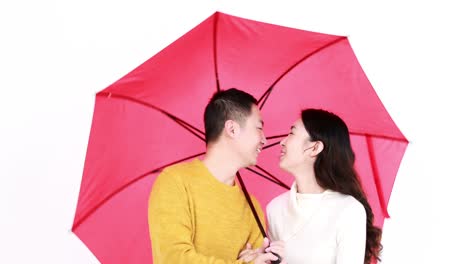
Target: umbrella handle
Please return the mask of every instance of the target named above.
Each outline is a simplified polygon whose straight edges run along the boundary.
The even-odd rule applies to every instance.
[[[253,214],[257,224],[264,238],[267,238],[267,236],[264,228],[261,222],[257,213],[250,197],[243,181],[241,177],[239,172],[237,172],[237,176],[242,190],[251,210]],[[272,264],[280,264],[282,260],[281,258],[278,254],[271,252],[274,255],[278,258],[276,261],[271,261]]]
[[[277,254],[272,252],[270,252],[278,258],[278,259],[274,261],[269,262],[272,264],[280,264],[282,260],[282,258]]]
[[[264,228],[261,222],[257,213],[250,197],[248,193],[244,183],[241,177],[239,172],[237,172],[237,176],[243,192],[246,199],[253,214],[257,224],[264,238],[268,237],[267,236]]]

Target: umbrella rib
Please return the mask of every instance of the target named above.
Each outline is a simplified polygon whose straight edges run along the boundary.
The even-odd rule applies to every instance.
[[[390,218],[387,208],[387,204],[386,204],[382,188],[382,186],[379,173],[377,169],[377,165],[375,159],[375,154],[371,138],[366,136],[366,140],[369,157],[373,177],[379,199],[380,206],[382,210],[382,212],[385,218]]]
[[[268,98],[270,93],[271,93],[272,89],[272,86],[270,86],[267,90],[261,97],[257,102],[257,105],[258,103],[260,109],[262,109],[265,103],[267,98]]]
[[[407,143],[409,141],[405,138],[402,138],[389,136],[373,134],[364,133],[354,132],[350,132],[351,135],[363,136],[367,138],[368,137],[376,138],[385,139],[396,141],[405,142]]]
[[[277,181],[280,185],[281,186],[289,190],[291,188],[288,185],[280,180],[272,174],[266,170],[261,167],[257,165],[255,165],[255,167],[261,170],[261,171]]]
[[[202,140],[203,141],[205,141],[204,136],[197,134],[198,133],[196,132],[204,134],[202,132],[195,128],[191,125],[184,121],[172,115],[168,115],[169,119],[170,118],[180,125],[186,129],[198,138]]]
[[[217,91],[220,91],[220,87],[218,70],[217,45],[217,37],[218,25],[219,13],[217,12],[214,17],[213,34],[213,47],[214,63],[215,73],[216,83],[216,87]]]
[[[282,74],[278,77],[262,96],[258,101],[261,102],[260,109],[262,109],[272,91],[274,87],[282,78],[299,65],[307,59],[313,55],[347,38],[348,37],[340,37],[328,43],[320,48],[309,53],[305,55],[305,56],[295,63],[290,67]]]
[[[131,185],[152,174],[164,168],[175,164],[181,162],[194,158],[201,155],[205,154],[205,152],[203,152],[187,157],[181,159],[164,165],[160,167],[144,174],[136,178],[125,184],[111,193],[107,196],[99,203],[90,210],[79,220],[73,225],[72,230],[76,230],[83,222],[99,208],[113,197]]]
[[[204,134],[203,132],[187,122],[165,111],[156,107],[154,108],[157,109],[183,127],[193,134],[199,138],[204,141]]]
[[[206,153],[207,152],[200,152],[202,153],[195,154],[185,158],[175,161],[160,167],[149,172],[149,174],[158,172],[159,171],[166,167],[171,166],[178,163],[194,158],[198,156],[200,156]]]
[[[247,167],[248,168],[244,168],[247,170],[258,175],[259,176],[276,184],[280,184],[279,183],[265,175],[261,174],[261,173],[256,171],[251,168]]]
[[[105,93],[101,92],[96,95],[99,96],[108,97],[106,98],[114,97],[119,98],[131,101],[145,106],[156,110],[167,116],[169,118],[184,128],[195,136],[203,141],[205,141],[205,137],[204,132],[185,121],[166,111],[162,109],[143,101],[124,95],[117,94],[113,93]]]
[[[376,138],[385,139],[402,142],[408,143],[408,140],[405,138],[401,138],[388,136],[382,135],[373,134],[354,132],[350,132],[351,135],[361,136],[368,137]],[[285,137],[289,134],[281,134],[283,135],[278,135],[266,137],[267,140]],[[263,149],[271,147],[274,145],[276,145],[279,143],[274,143],[263,148]]]
[[[266,146],[262,148],[264,150],[277,145],[280,144],[280,141],[273,143]]]
[[[281,182],[279,182],[263,174],[261,174],[261,173],[250,168],[247,168],[245,169],[263,178],[280,186],[284,188],[289,189],[289,187],[287,187],[287,185]]]
[[[289,134],[281,134],[283,135],[278,135],[274,136],[266,137],[267,140],[271,139],[282,138],[280,137],[285,137]]]

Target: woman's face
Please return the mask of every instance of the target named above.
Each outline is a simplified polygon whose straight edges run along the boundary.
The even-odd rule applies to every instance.
[[[307,151],[312,147],[314,143],[310,141],[310,137],[305,128],[303,123],[301,119],[298,119],[291,127],[289,135],[281,141],[281,149],[279,166],[284,170],[293,173],[296,169],[301,167],[306,164],[310,164],[310,153]]]

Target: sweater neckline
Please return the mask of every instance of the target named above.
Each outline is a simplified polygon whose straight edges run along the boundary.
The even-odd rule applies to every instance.
[[[314,194],[306,193],[308,194],[298,193],[297,188],[297,184],[298,183],[294,182],[291,187],[289,201],[291,212],[289,212],[293,215],[297,215],[303,218],[310,218],[312,213],[313,215],[314,214],[318,212],[311,213],[309,210],[303,211],[305,210],[301,210],[300,205],[299,207],[298,199],[305,200],[314,200],[314,202],[318,204],[317,205],[318,209],[323,206],[324,201],[328,195],[333,193],[333,191],[328,189],[324,191],[321,193]]]
[[[234,181],[234,185],[231,186],[224,183],[218,180],[209,170],[203,163],[200,159],[197,158],[193,161],[195,161],[195,165],[202,171],[204,176],[206,176],[207,179],[211,185],[217,188],[222,189],[228,192],[237,192],[240,190],[238,184],[236,180]]]

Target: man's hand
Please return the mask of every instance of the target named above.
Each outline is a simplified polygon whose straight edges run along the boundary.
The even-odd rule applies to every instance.
[[[260,255],[265,253],[266,248],[269,246],[269,242],[268,238],[264,238],[264,239],[263,243],[261,247],[256,249],[252,249],[252,245],[249,243],[247,243],[245,248],[240,252],[238,259],[242,260],[245,262],[249,262],[255,259]]]
[[[248,242],[246,246],[240,253],[238,259],[243,261],[246,262],[250,262],[252,261],[259,255],[257,251],[253,249],[252,250],[252,245],[249,243]]]

